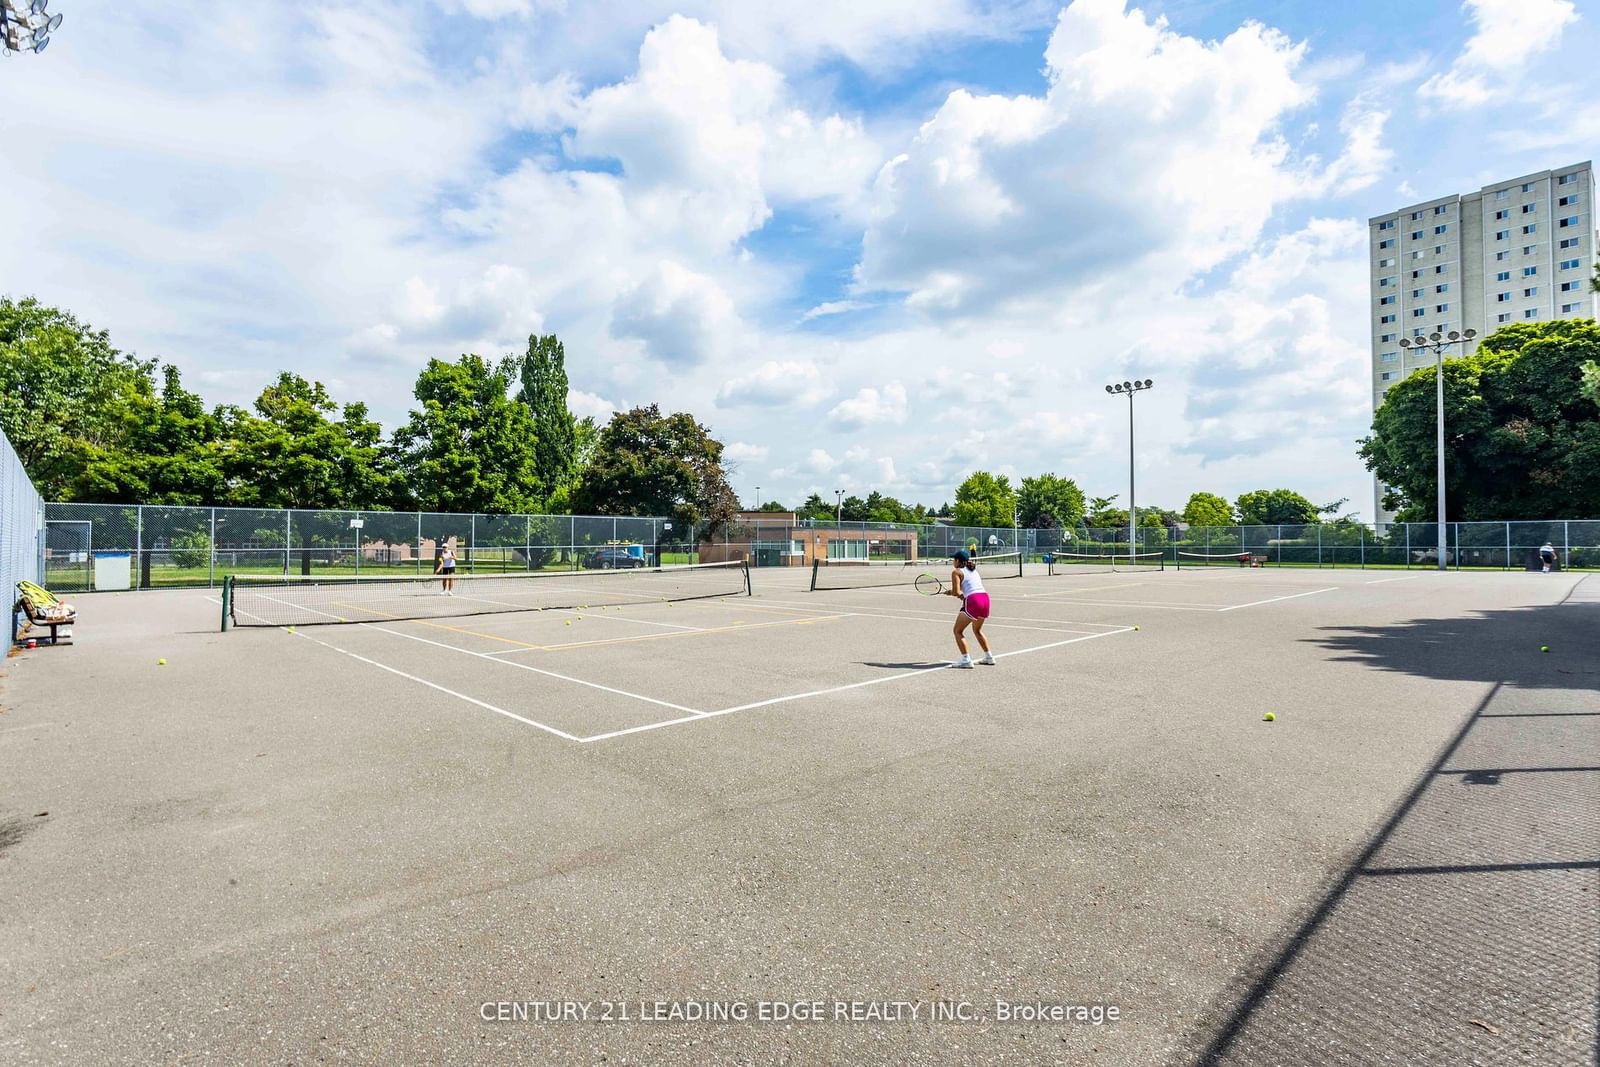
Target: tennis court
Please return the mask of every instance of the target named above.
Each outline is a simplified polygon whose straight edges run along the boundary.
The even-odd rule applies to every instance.
[[[215,590],[83,595],[77,644],[8,661],[0,719],[0,901],[9,946],[0,976],[0,1056],[17,1063],[99,1059],[621,1062],[1574,1063],[1596,1058],[1600,864],[1600,586],[1583,576],[1075,565],[1026,561],[989,579],[996,667],[951,670],[950,599],[917,595],[909,574],[823,568],[671,568],[437,588],[348,581],[234,585],[227,606]],[[1000,1017],[1029,1005],[1117,1007],[1113,1020]],[[836,1002],[878,1005],[853,1023],[833,1014]],[[736,1012],[775,1004],[791,1014],[774,1022]],[[826,1021],[797,1020],[796,1007],[819,1001]],[[939,1004],[972,1009],[931,1020]]]

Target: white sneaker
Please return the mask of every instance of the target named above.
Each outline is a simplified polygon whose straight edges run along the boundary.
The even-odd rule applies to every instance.
[[[980,664],[987,665],[997,665],[994,657],[991,652],[985,652],[983,658],[978,661]]]
[[[959,669],[971,669],[975,666],[968,655],[963,655],[951,664],[953,667]]]

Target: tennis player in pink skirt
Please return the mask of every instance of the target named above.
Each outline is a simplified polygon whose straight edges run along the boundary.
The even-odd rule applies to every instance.
[[[952,665],[961,669],[971,669],[975,664],[970,657],[964,634],[969,625],[984,654],[978,662],[988,666],[996,663],[983,632],[983,626],[990,613],[990,600],[971,554],[965,550],[958,550],[952,556],[954,567],[951,578],[951,587],[947,595],[960,598],[963,603],[952,631],[961,657]]]

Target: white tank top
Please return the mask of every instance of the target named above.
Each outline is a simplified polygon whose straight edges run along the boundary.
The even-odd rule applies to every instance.
[[[968,570],[964,566],[960,568],[961,580],[961,594],[965,596],[973,594],[986,592],[980,575],[977,570]]]

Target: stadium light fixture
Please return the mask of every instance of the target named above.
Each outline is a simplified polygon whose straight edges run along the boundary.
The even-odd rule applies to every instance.
[[[836,489],[836,527],[842,526],[842,498],[845,491],[841,489]]]
[[[8,55],[24,52],[42,53],[49,44],[51,34],[59,28],[63,20],[62,14],[48,14],[48,0],[0,0],[0,53]]]
[[[1134,379],[1112,384],[1105,387],[1107,393],[1111,395],[1127,395],[1129,403],[1129,547],[1130,564],[1136,564],[1137,544],[1137,517],[1135,495],[1134,436],[1134,397],[1137,393],[1153,388],[1153,380],[1148,378],[1142,380]]]
[[[1447,347],[1457,344],[1467,345],[1475,339],[1477,332],[1471,328],[1463,331],[1432,332],[1425,338],[1401,338],[1398,343],[1402,349],[1433,350],[1436,361],[1436,440],[1437,463],[1436,480],[1438,556],[1438,570],[1447,570],[1447,552],[1445,430],[1443,371],[1443,353]]]

